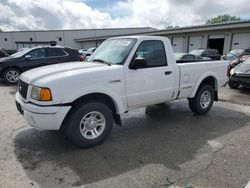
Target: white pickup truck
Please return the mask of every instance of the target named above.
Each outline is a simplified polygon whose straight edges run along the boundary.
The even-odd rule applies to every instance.
[[[188,99],[191,111],[198,114],[206,114],[211,108],[214,101],[218,100],[218,88],[226,83],[227,79],[226,75],[227,61],[212,61],[178,64],[176,63],[172,47],[170,42],[166,37],[148,36],[128,36],[108,39],[94,52],[87,62],[74,62],[47,66],[31,70],[24,73],[20,76],[19,85],[19,90],[16,94],[16,102],[17,108],[30,126],[38,129],[53,130],[63,129],[70,140],[79,146],[85,148],[94,146],[102,143],[108,137],[111,132],[114,120],[117,124],[121,124],[120,115],[128,111],[136,108],[184,98]]]

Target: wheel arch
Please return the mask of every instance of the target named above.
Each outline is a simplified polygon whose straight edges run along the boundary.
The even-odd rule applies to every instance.
[[[71,103],[72,105],[72,107],[67,114],[64,119],[63,124],[65,123],[70,116],[70,115],[75,108],[78,104],[83,104],[88,102],[89,101],[97,101],[106,104],[112,111],[113,117],[115,122],[119,125],[121,125],[121,122],[120,115],[119,115],[122,111],[121,106],[110,96],[104,93],[94,92],[96,93],[92,93],[86,94],[76,99]],[[63,125],[60,127],[64,127]]]
[[[200,78],[191,94],[190,98],[196,97],[195,96],[200,87],[204,86],[205,85],[211,85],[213,87],[214,91],[214,100],[217,101],[218,101],[218,80],[216,75],[214,74],[209,74],[205,75],[201,78]]]
[[[18,70],[22,73],[23,72],[22,69],[18,68],[20,67],[14,66],[7,66],[9,67],[5,67],[1,72],[1,75],[0,75],[2,79],[4,76],[5,71],[11,68],[17,69]]]

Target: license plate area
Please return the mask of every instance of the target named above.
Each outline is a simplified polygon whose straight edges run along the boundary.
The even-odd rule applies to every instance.
[[[24,112],[20,104],[16,101],[16,106],[18,111],[23,115]]]

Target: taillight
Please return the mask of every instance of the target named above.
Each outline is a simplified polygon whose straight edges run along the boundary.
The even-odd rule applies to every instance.
[[[230,73],[231,67],[229,65],[227,68],[227,76],[230,77]]]
[[[243,57],[241,59],[240,57],[240,62],[243,62],[247,59]]]
[[[80,55],[79,58],[80,61],[85,61],[86,57],[84,55]]]

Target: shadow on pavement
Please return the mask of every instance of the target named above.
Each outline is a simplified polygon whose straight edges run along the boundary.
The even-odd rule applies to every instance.
[[[240,89],[239,87],[239,92],[246,95],[250,95],[250,88],[241,87]]]
[[[14,95],[17,91],[17,86],[18,88],[17,84],[5,84],[1,79],[0,82],[0,88],[11,88],[11,91],[9,91],[9,94]]]
[[[14,143],[16,157],[21,163],[28,177],[43,187],[47,187],[52,186],[52,182],[61,187],[66,187],[74,185],[82,185],[109,178],[143,166],[149,164],[162,164],[171,169],[179,170],[179,165],[195,158],[198,151],[206,145],[208,140],[217,138],[242,127],[249,121],[249,117],[241,113],[215,106],[207,116],[197,116],[192,114],[189,110],[186,102],[174,102],[160,108],[149,107],[146,112],[151,112],[151,117],[145,115],[145,109],[139,109],[130,112],[123,117],[123,127],[115,126],[111,136],[104,144],[90,149],[81,149],[68,142],[66,138],[59,133],[48,131],[40,131],[33,129],[26,129],[16,135]]]

